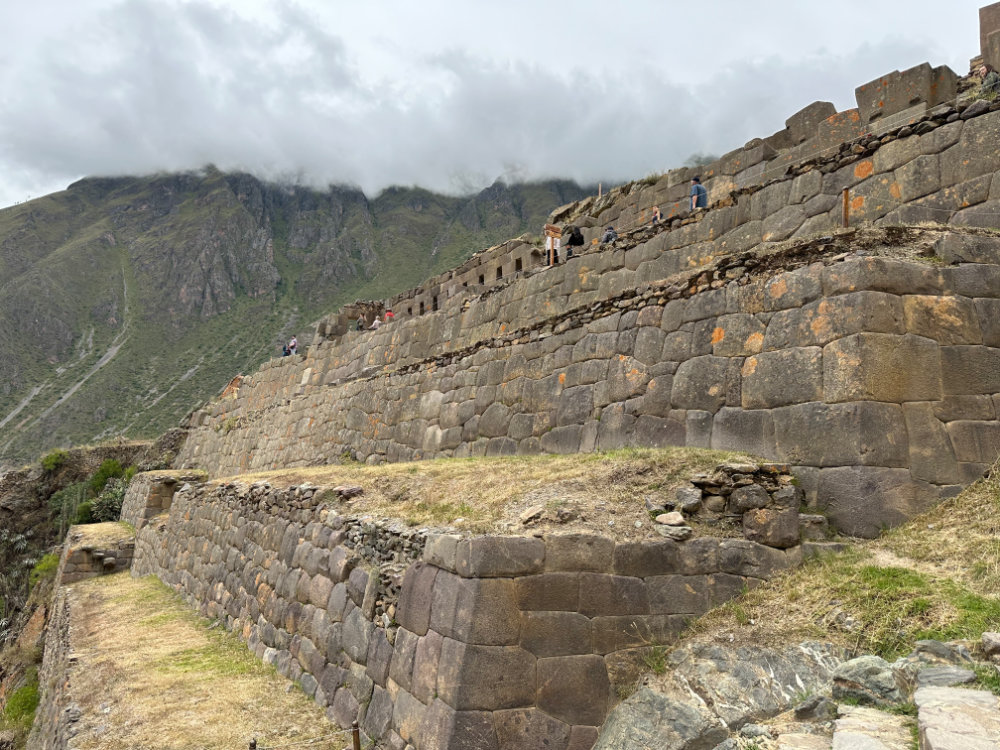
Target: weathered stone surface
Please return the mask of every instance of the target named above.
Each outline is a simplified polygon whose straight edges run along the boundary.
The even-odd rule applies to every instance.
[[[600,615],[628,615],[649,613],[649,605],[645,583],[639,578],[616,575],[607,575],[591,573],[582,573],[580,579],[581,591],[580,612],[589,617]]]
[[[912,482],[909,471],[902,469],[886,469],[875,467],[847,466],[821,469],[818,493],[818,502],[835,526],[846,534],[870,538],[877,536],[885,526],[894,526],[931,507],[938,499],[937,493]],[[880,498],[876,503],[872,498]]]
[[[654,576],[646,579],[651,614],[702,614],[710,608],[708,576],[697,575],[693,576],[669,575],[667,576]]]
[[[576,573],[548,573],[539,575],[520,577],[515,580],[518,607],[523,611],[538,610],[566,611],[577,612],[580,600],[580,575]]]
[[[419,729],[419,746],[431,750],[445,750],[450,747],[466,747],[481,750],[499,750],[493,714],[486,711],[457,711],[441,700],[435,699],[424,713]]]
[[[871,750],[908,750],[912,745],[912,736],[905,717],[862,706],[847,705],[843,707],[840,718],[835,721],[834,746],[837,750],[851,748],[871,748]]]
[[[497,710],[508,708],[529,707],[535,704],[535,687],[536,661],[534,656],[519,647],[469,645],[446,637],[441,651],[437,688],[439,697],[448,705],[457,710]]]
[[[786,405],[820,400],[823,396],[823,350],[818,347],[796,348],[764,353],[746,358],[742,368],[742,408],[747,409],[767,409]]]
[[[434,583],[438,573],[438,568],[418,561],[408,569],[404,577],[396,618],[400,625],[418,635],[423,635],[427,632],[430,622]]]
[[[894,402],[937,400],[942,396],[942,351],[931,339],[910,335],[901,336],[873,333],[861,333],[839,339],[823,348],[824,377],[824,400],[830,403],[847,401],[870,400]]]
[[[578,654],[588,654],[592,652],[590,620],[585,616],[571,612],[524,612],[522,618],[520,646],[538,657],[551,657]]]
[[[914,701],[919,711],[919,726],[921,745],[928,750],[983,750],[1000,745],[1000,707],[996,696],[986,691],[936,687],[924,687],[915,692]]]
[[[729,503],[733,512],[738,513],[743,513],[749,510],[754,509],[764,508],[771,502],[771,498],[767,491],[761,486],[757,484],[751,484],[745,486],[736,488],[731,494]]]
[[[680,748],[701,746],[709,749],[727,737],[728,733],[708,711],[698,706],[671,699],[644,687],[618,706],[610,715],[602,728],[594,750],[639,750],[643,748]]]
[[[585,571],[602,572],[611,570],[614,547],[614,541],[606,537],[588,534],[550,534],[545,536],[545,570],[549,572],[570,571]]]
[[[730,359],[722,357],[704,356],[693,358],[681,363],[674,377],[672,399],[674,407],[682,409],[695,409],[713,413],[726,403],[726,381]]]
[[[743,531],[746,539],[771,547],[786,549],[800,543],[800,528],[798,511],[793,509],[781,510],[764,508],[749,510],[743,515]]]
[[[430,628],[441,634],[468,643],[487,645],[513,645],[518,642],[520,623],[517,587],[513,579],[467,579],[441,571],[435,582]]]
[[[415,648],[410,691],[417,699],[426,704],[430,703],[437,694],[437,678],[443,641],[443,637],[432,631],[419,639]]]
[[[715,415],[711,431],[711,448],[717,450],[743,451],[756,455],[770,458],[776,456],[775,435],[772,412],[768,410],[745,410],[741,408],[724,407]]]
[[[883,706],[887,706],[903,702],[903,695],[897,682],[896,676],[890,665],[884,660],[876,656],[867,655],[842,663],[833,674],[833,697],[835,701],[850,701],[856,704]]]
[[[943,346],[941,350],[941,367],[943,374],[943,385],[944,393],[950,395],[993,393],[1000,393],[1000,350],[983,346]]]
[[[456,571],[463,577],[495,577],[528,575],[542,571],[546,547],[540,539],[516,537],[477,537],[459,542],[456,553]]]
[[[499,745],[506,750],[535,750],[542,748],[557,750],[570,750],[570,726],[536,709],[516,709],[494,712],[494,718]]]
[[[684,615],[655,614],[657,615],[601,616],[592,619],[592,629],[593,649],[595,653],[604,655],[628,649],[673,643],[691,617]]]
[[[646,542],[624,542],[616,545],[614,556],[614,572],[622,576],[641,577],[679,572],[683,556],[677,543],[668,541]],[[584,592],[588,597],[591,591],[585,587]]]
[[[972,300],[955,296],[907,295],[903,299],[907,330],[910,333],[935,340],[940,344],[978,344],[983,342],[977,314]]]
[[[571,725],[597,726],[603,723],[609,707],[610,697],[610,683],[604,661],[601,657],[594,655],[580,655],[538,659],[538,684],[536,706],[547,714]]]
[[[815,466],[840,466],[861,464],[883,466],[905,466],[908,460],[908,449],[902,408],[898,405],[862,401],[848,404],[834,404],[814,403],[784,407],[772,411],[778,452],[784,459],[796,464],[807,464]]]

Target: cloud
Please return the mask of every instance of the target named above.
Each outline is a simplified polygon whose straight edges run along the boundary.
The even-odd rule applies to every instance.
[[[145,0],[126,0],[112,6],[0,73],[5,94],[0,129],[0,170],[7,175],[7,195],[0,185],[0,205],[18,189],[89,175],[135,174],[197,168],[211,162],[223,169],[244,169],[265,178],[290,178],[316,186],[338,183],[358,184],[370,194],[392,184],[419,184],[436,190],[470,190],[505,174],[523,177],[563,176],[585,181],[630,179],[679,165],[694,151],[721,153],[783,127],[784,118],[827,92],[840,92],[839,107],[851,106],[852,87],[900,65],[885,60],[920,60],[921,48],[904,40],[791,62],[772,56],[719,68],[701,84],[690,84],[654,67],[611,72],[578,68],[566,75],[535,63],[493,59],[452,48],[412,60],[406,75],[374,77],[356,65],[345,38],[306,10],[289,2],[275,5],[269,18],[251,18],[205,2],[169,3]]]

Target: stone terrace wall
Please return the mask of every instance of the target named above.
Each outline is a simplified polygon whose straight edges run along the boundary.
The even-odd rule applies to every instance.
[[[156,574],[206,615],[222,619],[259,656],[299,683],[342,726],[358,719],[367,737],[393,748],[511,750],[525,747],[588,750],[616,696],[616,688],[635,681],[643,648],[673,641],[686,621],[803,559],[802,546],[782,551],[743,540],[703,539],[620,543],[594,535],[470,538],[389,528],[371,520],[347,519],[325,505],[327,494],[312,487],[279,491],[262,484],[182,486],[163,524],[148,524],[139,534],[133,575]],[[399,594],[384,586],[389,567]]]
[[[174,493],[182,483],[202,482],[208,479],[204,472],[190,472],[154,471],[137,474],[130,483],[122,505],[121,519],[137,530],[141,529],[151,519],[169,511]]]

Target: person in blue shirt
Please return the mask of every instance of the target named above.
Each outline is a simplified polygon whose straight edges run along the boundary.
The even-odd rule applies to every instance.
[[[694,210],[700,208],[707,208],[707,190],[701,183],[699,176],[694,176],[691,181],[691,189],[690,193],[691,199],[691,209]]]

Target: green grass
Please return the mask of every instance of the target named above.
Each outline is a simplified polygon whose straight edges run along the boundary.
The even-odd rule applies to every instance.
[[[27,728],[31,726],[37,708],[39,704],[39,690],[37,668],[32,667],[28,670],[25,676],[26,683],[11,693],[4,708],[1,725],[10,728]]]
[[[29,583],[32,588],[38,584],[42,579],[54,577],[58,569],[60,558],[57,554],[51,553],[43,556],[33,567],[29,577]]]

